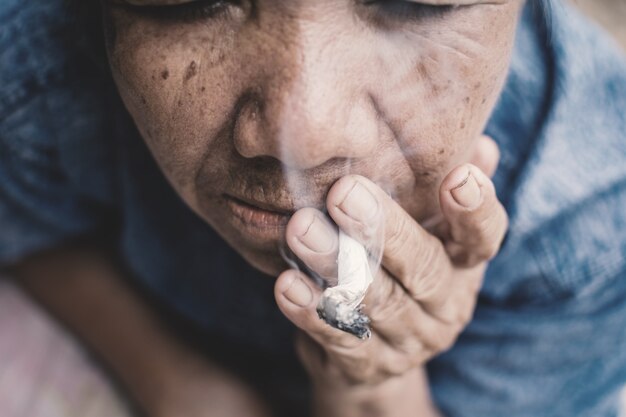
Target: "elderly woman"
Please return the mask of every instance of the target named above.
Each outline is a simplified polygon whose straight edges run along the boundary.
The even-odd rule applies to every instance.
[[[0,77],[0,261],[27,290],[96,354],[137,408],[148,415],[200,417],[292,415],[337,416],[615,416],[618,389],[626,380],[626,129],[626,66],[605,37],[565,6],[518,0],[356,0],[104,0],[79,3],[88,25],[76,25],[62,0],[4,0],[0,8]],[[340,231],[366,247],[374,277],[359,310],[372,336],[361,338],[328,325],[316,313],[323,286],[336,285]]]

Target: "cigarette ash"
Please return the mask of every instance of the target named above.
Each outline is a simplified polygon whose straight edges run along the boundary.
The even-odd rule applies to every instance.
[[[362,339],[368,339],[371,335],[370,320],[362,311],[361,303],[373,279],[369,264],[368,255],[363,245],[344,233],[340,231],[339,240],[338,269],[338,284],[325,290],[317,307],[317,311],[320,318],[333,327],[352,334]]]

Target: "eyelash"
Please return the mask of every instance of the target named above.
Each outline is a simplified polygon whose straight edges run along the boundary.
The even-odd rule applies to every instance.
[[[214,18],[227,12],[231,6],[240,4],[238,0],[197,0],[181,4],[158,6],[139,6],[127,5],[126,7],[138,13],[163,20],[184,21],[193,21]]]
[[[377,9],[377,13],[385,17],[395,19],[408,21],[415,20],[420,20],[442,18],[453,11],[458,6],[450,5],[436,5],[416,2],[412,2],[401,0],[365,0],[363,4]]]
[[[191,21],[214,18],[228,11],[230,7],[240,5],[240,0],[197,0],[181,4],[165,6],[136,6],[128,5],[127,8],[159,19]],[[364,0],[363,4],[376,9],[376,13],[387,18],[402,20],[419,20],[441,18],[453,11],[457,7],[453,5],[437,5],[401,0]]]

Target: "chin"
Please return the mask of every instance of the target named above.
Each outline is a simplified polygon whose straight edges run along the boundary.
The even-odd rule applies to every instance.
[[[247,263],[264,274],[277,278],[281,273],[290,268],[287,263],[277,252],[273,254],[269,253],[244,253],[240,252]]]

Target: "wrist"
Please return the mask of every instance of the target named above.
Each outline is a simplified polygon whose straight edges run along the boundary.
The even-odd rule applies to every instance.
[[[425,417],[440,417],[431,399],[425,370],[420,367],[412,370],[402,375],[392,377],[378,384],[359,385],[337,384],[327,385],[322,382],[316,382],[313,389],[314,405],[314,416],[336,417],[357,417],[371,415],[383,415],[393,417],[403,417],[419,415]]]

